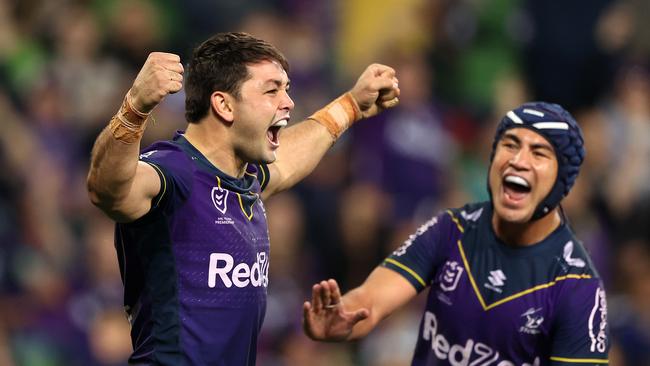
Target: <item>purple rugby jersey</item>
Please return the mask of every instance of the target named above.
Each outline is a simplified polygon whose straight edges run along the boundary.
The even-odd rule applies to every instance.
[[[430,286],[426,307],[421,322],[412,365],[514,366],[567,365],[606,365],[609,346],[605,292],[601,282],[584,248],[565,223],[540,243],[525,247],[511,247],[499,241],[491,226],[492,207],[489,201],[443,212],[426,223],[384,261],[383,265],[403,275],[419,292]]]
[[[124,304],[132,327],[131,334],[134,351],[128,362],[133,364],[180,365],[255,365],[256,341],[265,315],[269,264],[269,238],[265,212],[259,194],[267,183],[268,169],[263,165],[249,165],[243,178],[237,179],[224,174],[215,167],[179,133],[170,141],[158,142],[143,150],[140,159],[155,168],[161,178],[161,192],[153,201],[151,211],[133,223],[117,224],[115,241],[125,292]]]

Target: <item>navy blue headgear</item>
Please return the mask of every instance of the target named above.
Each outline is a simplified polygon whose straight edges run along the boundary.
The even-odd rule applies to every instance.
[[[559,204],[562,199],[568,194],[576,179],[585,156],[584,142],[581,129],[571,114],[558,105],[544,102],[530,102],[522,105],[506,114],[497,127],[490,158],[490,166],[494,157],[497,144],[505,131],[512,128],[522,127],[530,129],[541,135],[553,145],[558,163],[558,172],[556,180],[549,194],[540,202],[533,215],[533,220],[543,217]],[[491,196],[489,185],[488,190]]]

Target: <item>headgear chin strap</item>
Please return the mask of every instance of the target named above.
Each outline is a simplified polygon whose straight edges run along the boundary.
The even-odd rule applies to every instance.
[[[497,144],[506,130],[513,128],[528,128],[540,134],[552,144],[558,161],[558,172],[556,180],[549,194],[540,203],[535,210],[532,220],[539,219],[552,211],[569,192],[576,179],[585,156],[584,142],[581,129],[571,114],[558,105],[544,102],[530,102],[523,105],[507,113],[498,125],[493,143],[490,159],[490,166],[494,157]],[[488,190],[492,199],[490,188],[488,183]]]

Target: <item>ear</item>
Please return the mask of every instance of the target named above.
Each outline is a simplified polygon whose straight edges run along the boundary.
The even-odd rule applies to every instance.
[[[216,115],[226,122],[231,123],[234,121],[234,112],[233,105],[234,100],[231,95],[225,92],[216,91],[211,94],[210,101],[211,108]]]

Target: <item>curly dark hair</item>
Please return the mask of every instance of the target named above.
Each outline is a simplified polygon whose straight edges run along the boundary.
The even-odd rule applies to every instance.
[[[288,62],[282,53],[269,43],[246,33],[234,32],[216,34],[201,44],[194,50],[188,66],[184,85],[186,96],[186,110],[185,115],[188,122],[195,123],[207,115],[210,105],[210,95],[217,90],[229,93],[239,100],[241,84],[250,78],[247,68],[248,65],[267,60],[278,62],[288,73],[289,67]]]

